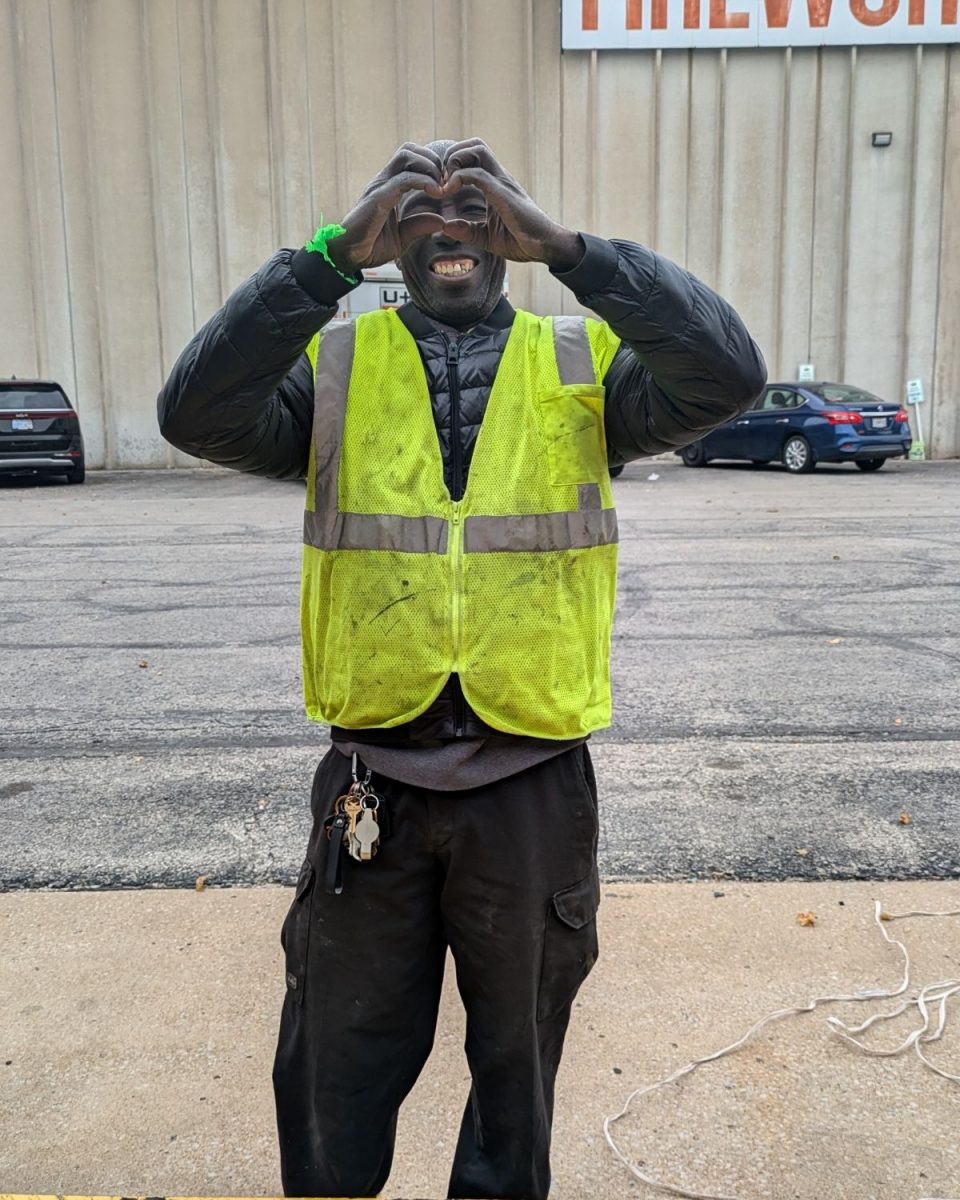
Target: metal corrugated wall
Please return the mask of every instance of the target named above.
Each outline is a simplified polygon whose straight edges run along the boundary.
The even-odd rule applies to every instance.
[[[154,400],[161,379],[193,331],[275,246],[300,244],[320,218],[337,218],[401,140],[480,134],[546,209],[574,227],[647,242],[695,271],[734,301],[762,346],[774,376],[794,378],[798,362],[812,361],[821,377],[843,378],[898,398],[908,377],[925,379],[935,454],[960,455],[960,47],[561,53],[558,0],[0,0],[0,159],[5,167],[0,229],[0,373],[55,375],[78,397],[93,462],[126,467],[191,461],[165,447],[155,429]],[[543,269],[514,266],[510,285],[515,302],[544,312],[577,307]],[[870,133],[893,131],[890,149],[872,149]]]

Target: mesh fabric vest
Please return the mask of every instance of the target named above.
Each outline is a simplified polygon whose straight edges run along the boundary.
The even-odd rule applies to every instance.
[[[315,410],[305,513],[301,616],[305,700],[309,718],[349,728],[389,727],[410,721],[426,710],[456,671],[469,706],[487,723],[502,732],[559,739],[580,736],[610,722],[609,654],[617,569],[617,525],[607,466],[601,381],[619,344],[605,323],[573,317],[541,318],[518,310],[498,369],[476,443],[462,501],[453,502],[444,483],[442,459],[424,370],[416,342],[393,311],[386,310],[329,326],[307,347],[315,377]]]

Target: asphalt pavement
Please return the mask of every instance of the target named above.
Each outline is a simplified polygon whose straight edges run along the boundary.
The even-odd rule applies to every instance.
[[[839,466],[796,478],[775,467],[717,466],[691,471],[672,458],[632,463],[614,485],[621,519],[620,599],[613,645],[615,724],[591,739],[602,795],[601,868],[607,880],[953,878],[959,874],[960,762],[960,462],[893,463],[872,476]],[[192,471],[90,473],[83,487],[19,481],[0,485],[0,889],[179,887],[204,874],[218,885],[290,882],[306,842],[308,783],[327,738],[302,712],[297,622],[302,486],[200,468]]]

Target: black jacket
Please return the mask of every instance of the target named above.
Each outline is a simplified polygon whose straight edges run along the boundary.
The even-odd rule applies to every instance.
[[[749,407],[767,381],[763,358],[734,309],[696,277],[645,247],[626,241],[609,241],[584,234],[586,253],[575,269],[555,275],[623,340],[606,376],[605,425],[610,465],[682,447]],[[181,450],[224,466],[283,480],[306,474],[313,415],[313,378],[304,346],[335,315],[338,301],[351,288],[318,254],[281,249],[236,290],[183,351],[157,400],[162,435]],[[436,325],[410,303],[399,310],[423,357],[448,488],[454,500],[462,497],[475,441],[513,317],[510,304],[503,299],[487,320],[463,335]],[[431,709],[408,726],[369,734],[378,741],[438,739],[491,732],[466,706],[454,679]]]

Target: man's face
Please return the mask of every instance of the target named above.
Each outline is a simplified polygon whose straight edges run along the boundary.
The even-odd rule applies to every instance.
[[[483,320],[496,305],[502,292],[506,266],[505,259],[439,232],[419,238],[403,254],[398,261],[407,289],[416,306],[429,315],[453,327],[464,328]],[[486,219],[487,204],[482,192],[474,187],[464,187],[452,196],[436,199],[421,192],[410,192],[402,201],[398,213],[400,220],[419,213],[437,213],[446,221],[461,219],[482,224]]]

